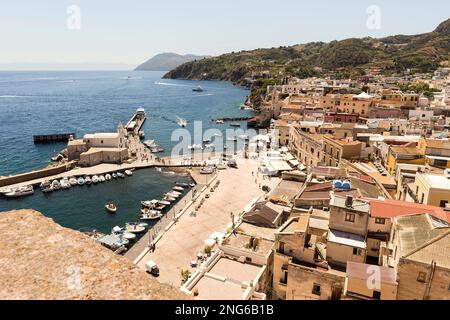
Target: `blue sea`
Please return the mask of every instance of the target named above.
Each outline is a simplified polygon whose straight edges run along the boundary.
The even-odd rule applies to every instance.
[[[177,116],[188,120],[187,130],[193,131],[193,121],[202,121],[204,129],[216,127],[222,131],[231,127],[225,125],[217,125],[210,119],[220,117],[236,117],[251,116],[252,112],[238,108],[250,92],[226,82],[214,81],[189,81],[162,79],[163,72],[88,71],[40,72],[0,72],[0,177],[45,167],[53,156],[65,147],[66,143],[34,144],[32,135],[66,132],[74,132],[78,138],[87,133],[115,131],[119,122],[126,123],[137,108],[143,106],[149,116],[143,127],[147,139],[155,139],[169,154],[171,149],[179,141],[171,141],[172,131],[178,128]],[[135,220],[142,200],[159,197],[170,189],[177,178],[163,176],[154,169],[138,170],[133,177],[88,187],[78,187],[44,196],[39,190],[32,196],[15,200],[0,199],[0,211],[21,208],[32,208],[40,211],[62,225],[75,229],[93,228],[108,232],[112,226]],[[114,216],[105,214],[103,206],[109,199],[118,202],[119,212]],[[206,91],[193,93],[192,88],[199,85]]]

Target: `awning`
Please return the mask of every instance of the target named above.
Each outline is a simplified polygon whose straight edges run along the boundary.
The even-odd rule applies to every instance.
[[[365,249],[366,247],[366,243],[364,237],[359,235],[349,233],[331,229],[329,231],[328,241],[331,242],[338,243],[344,245]]]

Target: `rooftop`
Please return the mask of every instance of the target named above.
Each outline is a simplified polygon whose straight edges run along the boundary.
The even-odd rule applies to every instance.
[[[432,188],[450,190],[450,179],[445,176],[446,175],[429,174],[425,174],[421,173],[422,174],[419,174]]]
[[[363,236],[350,233],[336,230],[332,229],[329,229],[328,237],[328,241],[331,242],[337,243],[348,246],[361,248],[364,249],[366,248],[366,244],[365,239]]]
[[[352,199],[352,203],[350,207],[346,205],[347,197],[340,196],[334,193],[333,193],[331,197],[330,204],[332,206],[343,208],[366,213],[369,213],[370,209],[370,205],[368,201],[355,198]]]

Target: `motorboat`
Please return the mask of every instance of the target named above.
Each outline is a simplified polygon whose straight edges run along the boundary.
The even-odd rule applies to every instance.
[[[216,124],[224,124],[224,121],[220,119],[218,119],[217,121],[216,119]]]
[[[182,195],[182,193],[178,191],[171,191],[166,194],[169,194],[170,196],[177,197],[178,197]]]
[[[99,182],[105,182],[106,180],[104,175],[100,175],[99,178],[98,176]]]
[[[222,134],[220,133],[214,133],[213,136],[218,137],[222,137]]]
[[[52,192],[53,190],[52,186],[50,181],[45,181],[40,184],[41,191],[44,193]]]
[[[140,226],[146,228],[149,226],[148,223],[144,222],[139,222],[137,223],[139,227]]]
[[[168,196],[169,195],[165,195],[163,198],[163,201],[173,202],[176,201],[176,198]]]
[[[122,178],[126,177],[125,176],[122,172],[117,172],[117,177]]]
[[[175,185],[181,187],[189,187],[189,184],[187,183],[180,182],[176,182]]]
[[[113,179],[117,179],[118,177],[117,173],[113,172],[115,173],[112,173],[112,177]]]
[[[153,208],[158,204],[158,200],[152,199],[154,200],[141,201],[141,205],[148,208]]]
[[[62,189],[68,189],[72,186],[71,185],[67,177],[64,178],[60,180],[60,184]]]
[[[177,117],[177,124],[181,127],[186,127],[187,125],[187,120],[183,119],[179,117]]]
[[[84,179],[86,185],[90,185],[92,182],[92,180],[90,176],[86,176]]]
[[[184,191],[184,188],[180,186],[176,186],[172,188],[173,190],[178,191]]]
[[[92,178],[92,183],[94,183],[95,184],[99,182],[99,179],[97,175],[93,175]]]
[[[122,238],[130,241],[130,240],[134,240],[136,239],[136,235],[133,233],[127,232],[125,232],[121,234],[121,236]]]
[[[214,168],[212,167],[203,167],[205,168],[201,168],[200,173],[201,174],[212,174],[214,172]]]
[[[161,218],[162,216],[162,215],[161,211],[157,210],[146,209],[142,209],[140,219],[143,220],[156,220]]]
[[[84,185],[85,181],[83,177],[79,177],[77,180],[77,184],[80,186]]]
[[[204,91],[202,87],[200,86],[198,86],[194,88],[193,87],[192,91],[197,92],[203,92]]]
[[[112,178],[110,174],[106,174],[105,176],[105,180],[108,181],[112,180],[110,179]]]
[[[161,200],[159,200],[158,203],[159,204],[167,206],[171,204],[169,201]]]
[[[127,176],[132,176],[133,174],[134,173],[130,170],[126,170],[124,171]]]
[[[109,202],[105,205],[105,209],[109,212],[112,213],[116,213],[117,211],[117,207],[113,202]]]
[[[11,198],[24,196],[33,194],[34,192],[33,186],[31,185],[27,185],[29,186],[23,186],[13,190],[10,192],[5,193],[5,196]]]
[[[127,223],[125,226],[124,232],[135,233],[133,234],[140,233],[144,232],[146,228],[142,226],[141,226],[137,223]]]
[[[72,186],[76,186],[77,184],[77,179],[75,177],[71,177],[69,180],[69,182]]]
[[[52,180],[52,186],[53,190],[59,190],[61,189],[61,185],[59,181],[58,180],[54,180],[53,182]]]

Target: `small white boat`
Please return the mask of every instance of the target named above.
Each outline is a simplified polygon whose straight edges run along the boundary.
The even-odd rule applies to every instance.
[[[184,187],[189,187],[189,184],[187,183],[179,182],[174,183],[177,185],[175,186]]]
[[[166,206],[172,204],[168,201],[162,200],[160,200],[159,199],[158,204],[165,205]]]
[[[184,191],[184,188],[180,186],[176,186],[172,188],[174,189],[172,190],[179,191]]]
[[[106,180],[104,175],[100,175],[99,178],[98,176],[99,182],[105,182]]]
[[[216,124],[224,124],[224,121],[219,119],[217,121],[216,119]]]
[[[145,227],[141,226],[137,223],[128,223],[125,225],[125,229],[124,232],[137,233],[141,233],[145,231]]]
[[[127,176],[132,176],[133,174],[134,173],[130,170],[126,170],[124,171]]]
[[[92,176],[92,183],[96,184],[97,183],[99,182],[99,179],[97,175],[93,175],[95,176]]]
[[[105,209],[111,213],[116,213],[117,211],[117,207],[114,203],[110,202],[105,205]]]
[[[122,178],[126,177],[125,176],[122,172],[117,172],[117,177]]]
[[[77,184],[80,186],[84,185],[85,183],[85,182],[83,177],[79,177],[77,180]]]
[[[186,127],[187,125],[187,120],[183,119],[179,117],[177,117],[177,124],[181,127]]]
[[[41,191],[44,193],[52,192],[53,190],[52,185],[51,187],[51,182],[49,181],[45,181],[40,184]]]
[[[69,183],[73,186],[77,185],[77,179],[75,177],[71,177],[69,180]]]
[[[90,185],[92,182],[91,177],[90,176],[86,176],[84,179],[86,185]]]
[[[62,189],[68,189],[72,186],[71,185],[67,177],[64,178],[60,180],[60,184]]]
[[[128,232],[124,232],[121,236],[125,239],[130,240],[134,240],[136,239],[136,235],[133,233]]]
[[[163,197],[163,201],[166,201],[171,202],[176,201],[176,198],[168,196],[169,195],[167,195]]]
[[[200,173],[201,174],[212,174],[214,172],[214,168],[212,167],[203,167],[205,168],[201,168]]]
[[[105,180],[108,181],[110,181],[112,178],[110,174],[106,174],[105,176]]]
[[[113,172],[115,173],[112,173],[112,177],[113,179],[117,179],[118,176],[117,173]]]
[[[177,197],[178,197],[182,195],[182,193],[178,191],[171,191],[166,194],[169,194],[170,196]]]
[[[53,190],[59,190],[61,189],[61,185],[59,181],[58,180],[54,180],[53,182],[52,180],[52,186]]]
[[[31,185],[27,186],[23,186],[19,188],[15,189],[10,192],[5,193],[5,196],[11,198],[24,196],[33,194],[34,192],[33,186]]]
[[[158,200],[152,199],[154,200],[141,201],[141,205],[145,207],[151,208],[155,207],[158,203]]]

